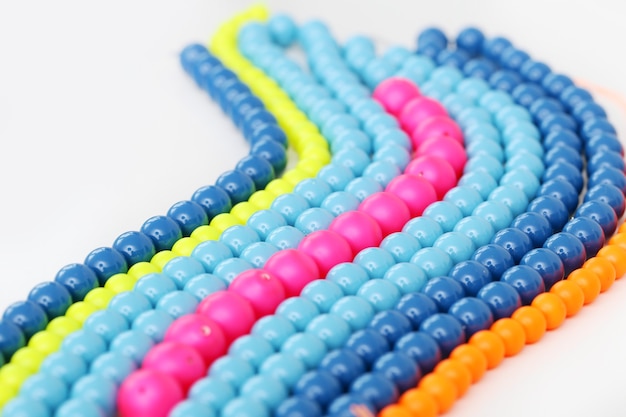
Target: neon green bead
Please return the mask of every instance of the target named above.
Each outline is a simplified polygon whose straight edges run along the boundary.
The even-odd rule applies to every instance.
[[[173,245],[172,249],[172,253],[178,256],[190,256],[193,251],[197,245],[201,243],[201,241],[195,238],[191,237],[185,237],[180,239]]]
[[[106,283],[104,287],[105,288],[110,290],[117,294],[129,291],[133,289],[135,284],[139,278],[126,274],[121,273],[112,276]],[[155,269],[157,268],[153,267]]]
[[[303,159],[319,161],[325,165],[330,163],[331,157],[329,150],[324,148],[315,147],[307,150]]]
[[[231,227],[235,225],[241,225],[242,223],[238,218],[229,213],[221,213],[216,216],[211,220],[210,225],[213,226],[222,232]]]
[[[244,201],[237,204],[231,209],[231,214],[236,217],[245,224],[252,215],[258,211],[259,211],[259,207],[252,203],[248,201]]]
[[[259,210],[270,209],[271,205],[277,196],[274,194],[266,190],[259,190],[251,195],[248,201],[259,208]]]
[[[282,179],[294,185],[294,187],[298,185],[301,182],[311,177],[312,176],[303,171],[296,168],[289,171],[283,175]]]
[[[73,318],[68,316],[66,311],[66,316],[61,316],[54,319],[47,324],[46,330],[59,336],[63,338],[74,332],[79,330],[82,326],[80,322]]]
[[[11,362],[4,365],[0,370],[0,386],[6,385],[14,388],[18,390],[26,379],[34,373],[21,365]]]
[[[82,325],[86,320],[92,314],[99,310],[95,305],[86,301],[87,297],[90,295],[93,290],[85,296],[85,301],[77,302],[70,306],[66,312],[66,316],[71,318],[77,321]]]
[[[136,279],[140,278],[151,273],[157,273],[161,271],[154,265],[149,262],[139,262],[130,267],[126,274]]]
[[[12,399],[16,396],[17,396],[18,391],[15,387],[0,383],[0,409],[1,409]]]
[[[311,178],[316,176],[319,172],[326,164],[321,163],[320,161],[316,160],[303,159],[297,163],[296,168],[310,175]]]
[[[11,363],[21,367],[27,370],[31,373],[36,373],[39,369],[42,363],[48,355],[48,354],[41,351],[31,346],[26,346],[17,350],[14,354],[11,359]]]
[[[203,225],[198,227],[192,232],[190,236],[196,239],[201,242],[212,240],[217,241],[222,233],[218,229],[213,226],[207,225]]]
[[[60,346],[63,341],[63,338],[57,334],[47,330],[45,330],[35,334],[28,343],[28,346],[46,355],[48,355],[59,350]]]
[[[116,294],[115,292],[107,288],[102,287],[100,288],[96,288],[90,291],[85,297],[84,301],[89,303],[96,307],[98,310],[105,309]]]
[[[266,186],[266,190],[278,196],[292,192],[294,188],[294,185],[285,180],[281,179],[282,178],[278,178],[273,180]]]
[[[169,261],[177,256],[170,251],[169,250],[165,250],[160,252],[159,252],[153,256],[150,262],[152,264],[157,267],[159,272],[161,272],[163,268]]]

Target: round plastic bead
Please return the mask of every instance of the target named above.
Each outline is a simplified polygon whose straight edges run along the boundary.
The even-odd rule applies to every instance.
[[[7,308],[3,314],[2,320],[13,324],[20,329],[26,339],[30,339],[37,331],[43,330],[48,323],[48,319],[45,312],[39,305],[31,301],[21,301],[12,304]]]
[[[505,317],[509,317],[517,308],[521,307],[521,300],[520,296],[514,287],[504,282],[493,282],[488,284],[479,291],[477,297],[483,301],[488,305],[492,312],[495,320]]]
[[[37,285],[31,290],[28,296],[28,300],[37,304],[45,311],[49,321],[57,317],[63,315],[72,302],[72,297],[69,291],[61,284],[55,281],[51,282],[45,282]]]
[[[146,221],[142,226],[140,231],[152,239],[156,252],[171,249],[175,242],[182,238],[182,232],[179,225],[172,219],[166,216],[154,216]],[[230,209],[230,200],[228,200],[229,205],[227,209]]]
[[[449,272],[449,276],[456,281],[460,283],[464,291],[467,296],[476,296],[479,290],[493,280],[490,270],[486,266],[479,262],[474,260],[469,260],[467,261],[463,261],[454,266]]]
[[[436,341],[440,348],[443,356],[447,357],[454,348],[465,341],[465,334],[461,323],[454,317],[448,314],[444,314],[438,313],[425,320],[420,326],[420,331],[421,331],[431,336]]]
[[[529,266],[525,265],[517,265],[505,271],[501,278],[501,281],[507,283],[517,290],[523,305],[527,305],[531,303],[534,298],[539,294],[545,292],[545,285],[541,275],[536,270]]]
[[[466,337],[470,337],[478,331],[488,329],[493,322],[493,315],[488,305],[483,301],[477,298],[471,297],[467,297],[459,300],[452,305],[448,311],[448,313],[457,319],[462,324]]]
[[[145,369],[137,372],[127,379],[120,388],[117,401],[119,411],[122,416],[135,416],[139,417],[146,416],[167,416],[170,410],[179,402],[183,400],[183,391],[174,378],[165,375],[157,371]]]
[[[375,372],[380,372],[384,377],[392,382],[397,388],[399,392],[403,392],[416,385],[417,381],[421,378],[421,371],[415,362],[407,355],[398,351],[392,351],[383,355],[377,360],[372,369]]]

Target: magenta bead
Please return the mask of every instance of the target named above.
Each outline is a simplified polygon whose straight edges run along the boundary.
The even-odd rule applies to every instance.
[[[373,92],[373,98],[379,102],[384,107],[386,111],[394,115],[399,115],[402,110],[409,101],[419,96],[420,92],[417,86],[409,80],[397,77],[392,77],[381,82]]]
[[[438,137],[432,137],[422,142],[416,150],[416,156],[431,155],[439,157],[449,162],[453,168],[458,179],[462,175],[467,159],[467,155],[463,146],[455,139],[445,136]]]
[[[412,132],[411,137],[414,149],[417,149],[421,143],[432,137],[448,136],[455,139],[462,144],[464,143],[463,134],[457,123],[449,117],[445,116],[434,116],[420,122]]]
[[[429,118],[436,116],[448,116],[446,109],[437,100],[422,96],[413,99],[406,103],[399,116],[399,120],[403,129],[408,133],[412,133],[421,122]]]
[[[320,230],[312,233],[305,237],[301,242],[298,249],[306,253],[314,259],[319,269],[320,277],[325,277],[329,270],[340,263],[352,261],[353,257],[351,248],[348,242],[344,237],[333,231],[327,230]]]
[[[379,192],[373,194],[365,199],[360,205],[358,210],[369,214],[380,225],[383,236],[387,236],[392,233],[401,231],[404,226],[411,218],[409,209],[405,203],[397,196],[389,192]]]
[[[255,313],[250,302],[235,292],[229,291],[218,291],[205,298],[198,306],[197,312],[207,317],[217,323],[222,330],[226,338],[226,343],[228,344],[238,337],[249,332],[256,319]]]
[[[249,301],[256,314],[257,319],[274,313],[279,304],[286,299],[286,295],[284,286],[279,280],[267,271],[262,269],[252,269],[243,272],[234,279],[229,287],[229,291],[233,291]]]
[[[387,186],[386,191],[395,195],[403,201],[408,207],[411,217],[416,217],[421,216],[424,210],[431,204],[437,200],[437,193],[433,184],[424,177],[408,174],[403,174],[393,179]]]
[[[381,228],[377,221],[370,215],[362,211],[350,211],[342,214],[335,218],[331,224],[329,229],[339,234],[345,238],[350,246],[354,256],[365,248],[378,246],[382,240],[383,237]]]
[[[207,367],[211,365],[213,361],[222,356],[226,351],[226,341],[224,333],[217,323],[205,316],[198,314],[189,314],[176,319],[168,329],[164,337],[164,341],[171,342],[177,342],[194,348],[202,357]]]
[[[172,408],[179,402],[184,399],[184,394],[182,389],[178,382],[172,377],[152,369],[142,369],[130,375],[121,385],[118,394],[117,401],[119,417],[167,417]]]
[[[203,377],[206,373],[207,367],[201,355],[192,347],[176,342],[162,342],[151,349],[145,357],[141,368],[155,370],[172,377],[179,383],[184,393],[186,393],[193,383]]]
[[[302,290],[308,283],[320,278],[320,274],[319,269],[313,258],[307,254],[297,249],[286,249],[278,252],[271,256],[265,264],[264,269],[268,271],[282,283],[287,297],[299,296]]]
[[[405,173],[423,177],[429,181],[434,186],[438,199],[442,199],[446,192],[456,185],[457,179],[455,171],[451,164],[442,158],[430,155],[427,155],[418,157],[409,163],[405,169]]]

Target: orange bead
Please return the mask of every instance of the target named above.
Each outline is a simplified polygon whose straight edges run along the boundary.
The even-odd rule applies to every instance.
[[[592,270],[597,275],[600,280],[601,288],[601,292],[604,292],[610,288],[615,281],[616,277],[615,269],[613,265],[608,259],[601,257],[594,257],[584,262],[583,268]]]
[[[622,223],[618,229],[618,233],[625,233],[626,231],[626,222],[624,223]]]
[[[610,261],[613,265],[615,269],[616,275],[616,279],[620,279],[626,272],[626,250],[619,246],[613,245],[607,245],[598,252],[597,256],[604,258]]]
[[[521,351],[524,347],[526,342],[526,337],[524,329],[520,323],[510,318],[503,318],[496,321],[491,327],[491,331],[498,335],[503,340],[505,348],[505,356],[510,357],[515,355]]]
[[[608,243],[612,245],[616,245],[626,249],[626,233],[622,232],[619,233],[610,238]]]
[[[454,349],[450,354],[450,358],[458,360],[466,366],[472,375],[472,382],[475,383],[479,381],[483,376],[487,369],[487,360],[483,352],[475,346],[467,344],[462,344]]]
[[[483,330],[474,334],[469,340],[469,344],[475,346],[481,350],[487,359],[487,369],[492,369],[496,367],[501,363],[505,356],[505,348],[504,341],[495,333],[489,330]]]
[[[576,283],[582,290],[584,294],[584,304],[587,305],[591,303],[599,296],[601,289],[601,285],[600,280],[594,272],[588,269],[583,269],[581,268],[574,271],[568,276],[567,280]]]
[[[585,300],[585,296],[583,290],[576,282],[564,280],[558,282],[551,288],[550,292],[560,297],[565,304],[566,308],[566,316],[571,317],[578,313],[583,307]]]
[[[412,416],[435,417],[439,414],[439,407],[432,395],[421,389],[414,388],[405,392],[400,398],[399,403],[411,412]]]
[[[412,417],[415,415],[405,407],[401,405],[396,404],[392,404],[384,408],[378,415],[380,417]]]
[[[566,306],[562,299],[557,295],[550,293],[544,293],[539,295],[532,301],[531,305],[541,311],[546,320],[547,326],[547,330],[552,330],[557,328],[562,324],[566,317]]]
[[[532,344],[540,340],[546,332],[547,324],[545,317],[541,311],[534,307],[530,306],[523,306],[515,311],[512,316],[512,318],[520,323],[525,333],[525,339],[527,344]]]
[[[457,388],[451,380],[439,374],[431,373],[422,378],[418,386],[421,389],[432,396],[438,406],[440,413],[446,413],[453,405],[458,396]]]
[[[446,359],[442,361],[435,367],[434,372],[447,378],[457,387],[458,398],[462,397],[469,388],[472,382],[472,375],[467,366],[457,359]]]

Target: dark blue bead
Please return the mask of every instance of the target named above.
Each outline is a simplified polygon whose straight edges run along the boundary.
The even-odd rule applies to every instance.
[[[287,163],[287,158],[285,149],[281,144],[274,140],[262,139],[255,142],[255,144],[251,147],[250,154],[255,155],[267,160],[272,166],[276,175],[281,174],[285,168]]]
[[[382,311],[376,314],[371,321],[369,327],[370,328],[376,331],[384,337],[388,343],[392,348],[399,339],[412,330],[412,323],[407,317],[400,312],[395,310],[388,310],[386,311]]]
[[[585,248],[582,242],[575,236],[566,232],[560,232],[548,238],[544,244],[544,247],[554,252],[560,257],[563,264],[565,277],[569,275],[572,271],[581,267],[587,258]]]
[[[2,320],[13,324],[20,328],[27,340],[31,338],[36,333],[44,329],[48,323],[48,319],[44,310],[37,304],[31,301],[20,301],[10,305],[5,311],[3,315]]]
[[[243,99],[237,101],[235,105],[235,102],[231,111],[233,115],[233,119],[237,120],[241,120],[246,119],[247,115],[259,109],[263,109],[264,107],[263,103],[259,98],[251,94],[247,94],[241,98]],[[234,86],[229,86],[228,88],[224,87],[221,94],[223,98],[220,102],[223,103],[223,107],[226,113],[229,114],[229,107],[228,109],[229,102],[226,98],[226,92]]]
[[[209,220],[222,213],[226,213],[230,211],[232,207],[232,202],[225,190],[220,187],[213,185],[205,186],[197,190],[192,196],[192,200],[204,208]],[[163,250],[158,245],[157,246],[157,250]],[[179,236],[176,240],[180,239]]]
[[[561,259],[553,252],[544,248],[538,248],[532,250],[525,255],[520,262],[520,265],[526,265],[539,272],[544,282],[545,287],[547,292],[557,282],[562,280],[564,277],[564,268]]]
[[[453,304],[465,295],[462,285],[452,278],[443,276],[430,279],[426,284],[422,291],[434,301],[437,306],[439,311],[443,313],[447,312],[452,304]]]
[[[493,315],[488,305],[483,301],[477,298],[471,297],[467,297],[458,301],[452,305],[449,311],[449,314],[456,318],[462,325],[466,336],[468,339],[476,332],[489,329],[493,323]]]
[[[366,399],[361,395],[354,393],[347,393],[337,398],[329,407],[327,417],[355,417],[350,408],[354,405],[361,405],[367,408],[372,414],[376,413],[376,410],[371,402]]]
[[[588,160],[587,171],[589,176],[604,167],[612,167],[619,170],[624,171],[626,168],[626,164],[623,158],[619,153],[603,149],[596,154]]]
[[[494,37],[496,38],[487,39],[483,42],[482,53],[488,58],[497,62],[498,62],[503,51],[503,50],[512,45],[510,41],[502,37]]]
[[[318,404],[304,397],[290,397],[281,403],[281,404],[277,409],[275,415],[277,417],[322,417],[322,411]]]
[[[514,99],[516,103],[524,107],[528,108],[534,102],[538,99],[544,96],[544,91],[538,86],[534,84],[527,83],[523,83],[516,86],[511,93],[512,98]]]
[[[618,220],[614,210],[607,204],[596,200],[583,203],[576,212],[574,217],[587,217],[593,220],[599,224],[603,231],[606,240],[613,235],[617,227]]]
[[[508,70],[502,70],[502,69],[493,73],[489,78],[489,82],[490,86],[494,89],[501,90],[510,93],[522,82],[521,78],[516,72]]]
[[[488,269],[493,280],[498,280],[504,271],[514,265],[514,260],[510,253],[501,246],[494,244],[488,244],[478,249],[473,255],[472,259],[480,263]]]
[[[260,141],[265,140],[270,140],[280,144],[284,148],[286,148],[288,144],[286,135],[283,129],[276,124],[265,124],[258,127],[251,132],[251,135],[248,139],[253,146]]]
[[[547,219],[539,213],[527,212],[521,214],[515,218],[511,226],[515,228],[519,229],[528,235],[533,243],[534,247],[541,247],[545,241],[552,233],[552,229]]]
[[[560,101],[571,111],[574,107],[585,101],[592,101],[593,99],[590,93],[586,90],[582,88],[573,85],[564,89],[561,93],[559,97]]]
[[[154,216],[147,220],[141,227],[141,232],[145,234],[151,238],[157,252],[171,249],[175,242],[182,238],[182,231],[176,222],[172,219],[166,216]]]
[[[306,398],[318,404],[323,410],[336,398],[342,393],[342,388],[339,382],[330,372],[323,370],[315,370],[307,373],[299,379],[294,388],[294,395]]]
[[[416,53],[432,59],[433,60],[435,60],[438,54],[441,52],[442,48],[441,48],[437,45],[433,43],[426,43],[428,44],[419,45],[417,49],[416,48]]]
[[[507,250],[512,257],[515,263],[519,262],[525,253],[534,248],[533,242],[528,235],[519,229],[512,227],[499,230],[492,239],[492,243],[500,246]]]
[[[421,45],[432,44],[437,45],[441,49],[446,48],[448,43],[447,37],[444,32],[440,29],[436,27],[432,27],[424,30],[418,35],[417,41],[418,49]]]
[[[460,262],[453,267],[449,274],[451,278],[461,284],[467,296],[475,296],[483,286],[492,281],[492,277],[488,268],[478,261],[472,260]]]
[[[256,109],[246,114],[246,115],[241,121],[241,128],[244,134],[244,138],[250,138],[254,131],[266,125],[276,125],[277,121],[275,117],[268,110],[260,108]]]
[[[597,185],[605,183],[610,184],[615,186],[619,189],[626,194],[626,177],[623,171],[616,168],[610,167],[605,166],[598,169],[590,176],[589,180],[588,187],[591,188]]]
[[[463,72],[466,76],[470,77],[474,77],[484,79],[488,79],[496,70],[496,66],[490,61],[486,59],[482,58],[475,58],[468,61],[463,67]]]
[[[64,286],[68,290],[71,295],[73,302],[82,301],[87,293],[98,286],[98,279],[95,273],[88,266],[81,264],[71,264],[62,268],[56,275],[54,281]]]
[[[483,34],[479,29],[473,27],[469,27],[462,30],[459,34],[456,39],[456,46],[471,55],[475,55],[481,52],[482,46],[485,38]]]
[[[131,231],[122,234],[117,238],[113,244],[113,248],[123,255],[126,261],[127,265],[133,265],[140,262],[149,262],[155,254],[155,247],[149,236],[141,232]]]
[[[509,46],[503,50],[499,59],[501,66],[510,70],[518,71],[525,62],[531,57],[525,52],[512,46]]]
[[[415,361],[405,354],[399,351],[392,351],[385,354],[378,359],[374,365],[373,371],[381,373],[385,378],[389,380],[395,385],[399,392],[403,392],[416,386],[422,375],[421,371]]]
[[[613,185],[604,183],[595,186],[588,190],[584,198],[584,202],[595,200],[603,202],[612,207],[615,212],[617,217],[621,218],[625,209],[625,200],[624,195],[618,188]]]
[[[199,204],[193,201],[185,200],[174,204],[168,211],[167,215],[175,221],[179,226],[182,232],[183,236],[189,236],[197,228],[208,223],[208,217],[204,208]]]
[[[583,126],[582,124],[581,134],[584,139],[588,141],[594,136],[598,134],[606,134],[617,135],[617,132],[614,126],[605,118],[593,118],[584,122]]]
[[[567,114],[563,112],[557,112],[543,118],[539,126],[541,131],[544,136],[548,135],[549,133],[556,132],[564,130],[571,131],[575,131],[577,128],[577,122],[572,117]]]
[[[563,202],[551,196],[539,196],[530,203],[527,210],[530,212],[539,213],[547,219],[550,225],[552,233],[560,231],[569,218],[569,213]]]
[[[525,265],[516,265],[508,270],[502,275],[501,280],[515,288],[519,295],[523,305],[529,305],[537,295],[545,291],[545,285],[540,273],[529,266]]]
[[[623,147],[620,141],[615,134],[609,133],[594,133],[589,139],[587,143],[587,153],[592,155],[602,150],[608,150],[619,153],[621,156],[623,153]]]
[[[470,57],[465,51],[461,50],[456,50],[444,49],[439,52],[436,58],[436,62],[440,65],[445,65],[450,66],[461,69],[469,61]]]
[[[579,136],[572,130],[563,129],[563,130],[554,131],[545,136],[544,141],[544,147],[546,150],[550,150],[558,145],[564,145],[568,147],[573,148],[578,153],[582,152],[583,147],[583,143]]]
[[[45,311],[48,321],[65,314],[66,311],[72,303],[72,296],[68,290],[61,284],[55,281],[51,282],[46,282],[36,285],[30,292],[27,299],[37,304]]]
[[[485,302],[490,308],[495,320],[511,316],[515,310],[521,307],[521,298],[517,291],[510,285],[504,282],[497,281],[486,285],[478,294],[478,298]]]
[[[319,369],[322,370],[327,371],[331,374],[346,388],[358,377],[365,372],[365,364],[359,356],[351,350],[347,349],[340,349],[329,352],[324,358],[320,364]]]
[[[252,94],[249,88],[244,84],[240,82],[236,82],[223,91],[222,92],[224,107],[228,115],[233,121],[238,128],[242,128],[242,121],[244,117],[234,111],[240,108],[241,103],[244,103]]]
[[[527,59],[522,65],[520,69],[520,74],[527,80],[534,83],[541,83],[545,77],[551,72],[550,68],[543,62],[536,61],[532,59]]]
[[[236,75],[230,70],[224,67],[220,68],[216,66],[215,70],[211,71],[209,78],[205,78],[203,85],[214,99],[218,100],[218,91],[222,86],[230,84],[237,81]]]
[[[543,181],[546,182],[550,180],[560,178],[573,185],[579,193],[583,189],[584,181],[581,171],[569,162],[559,161],[547,168],[543,176]]]
[[[440,348],[443,357],[447,357],[454,348],[466,341],[462,325],[453,315],[438,313],[425,320],[420,327],[420,331],[429,335],[436,341]]]
[[[584,245],[587,257],[594,257],[597,253],[604,245],[605,241],[604,232],[597,222],[587,217],[579,217],[570,219],[563,229],[563,231],[571,234],[577,237],[582,243]]]
[[[374,373],[367,373],[355,380],[351,387],[350,393],[351,392],[361,396],[373,405],[378,412],[385,406],[394,402],[398,399],[399,393],[395,385],[381,373],[376,372]]]
[[[430,335],[423,332],[416,331],[408,334],[399,340],[395,347],[396,350],[404,353],[417,363],[423,375],[431,372],[434,368],[442,359],[442,354],[436,340]]]
[[[529,111],[533,117],[536,122],[540,122],[546,117],[555,112],[560,112],[564,110],[564,109],[561,103],[555,99],[547,97],[543,97],[538,99],[529,107]]]
[[[564,75],[552,73],[545,76],[542,85],[549,94],[554,97],[559,97],[563,90],[564,90],[568,87],[573,85],[573,81],[568,77]]]
[[[384,337],[376,331],[372,329],[365,329],[356,332],[351,336],[346,344],[346,348],[352,351],[363,360],[365,366],[369,368],[379,356],[388,351],[389,351],[389,345]]]
[[[575,148],[562,144],[558,144],[547,151],[544,157],[544,161],[547,168],[561,162],[566,162],[574,166],[579,170],[583,170],[583,160],[581,155],[579,151],[575,150]]]
[[[253,180],[247,175],[241,171],[235,170],[229,170],[220,175],[216,181],[216,186],[217,186],[225,190],[233,204],[234,205],[247,200],[256,190]]]
[[[223,64],[215,57],[212,56],[195,65],[192,69],[192,74],[194,79],[198,85],[200,87],[211,95],[210,83],[214,75],[220,73],[224,68]]]
[[[595,119],[607,118],[607,114],[603,107],[596,103],[592,101],[585,101],[576,105],[573,110],[572,113],[579,123],[583,123],[588,120]]]
[[[418,329],[422,322],[431,315],[437,313],[437,307],[434,301],[426,295],[419,293],[411,293],[403,296],[399,301],[396,307],[396,309],[409,319],[414,329]]]
[[[185,47],[181,52],[179,56],[180,61],[181,65],[185,71],[190,75],[192,74],[192,68],[201,62],[209,58],[211,55],[205,46],[200,44],[192,44]]]
[[[6,320],[0,320],[0,351],[6,360],[8,361],[17,350],[26,345],[26,340],[24,334],[20,328],[11,322]]]
[[[563,179],[559,178],[542,183],[537,193],[538,196],[551,196],[561,201],[566,207],[569,213],[573,213],[578,205],[579,196],[574,186]]]
[[[239,161],[236,167],[236,169],[246,174],[252,179],[257,190],[262,190],[269,182],[275,178],[274,170],[271,164],[266,160],[260,157],[252,155],[248,155]]]
[[[98,278],[99,283],[102,287],[110,277],[119,273],[126,273],[128,270],[128,266],[124,257],[121,252],[112,248],[102,247],[94,250],[88,254],[84,262],[84,264],[91,268],[95,273]]]

